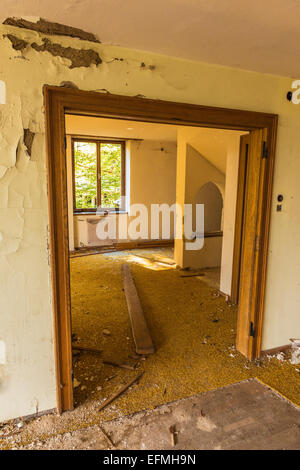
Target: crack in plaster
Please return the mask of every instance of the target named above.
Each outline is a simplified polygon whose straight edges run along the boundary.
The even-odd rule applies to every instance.
[[[24,142],[28,156],[31,157],[32,147],[35,134],[34,132],[31,132],[29,128],[25,128],[27,129],[24,129]]]

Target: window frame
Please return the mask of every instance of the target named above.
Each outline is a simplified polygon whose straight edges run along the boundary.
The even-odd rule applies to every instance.
[[[72,182],[73,204],[73,214],[88,213],[96,213],[100,206],[102,211],[124,212],[125,208],[121,207],[118,210],[114,207],[102,208],[98,203],[101,202],[101,155],[100,150],[101,144],[121,144],[121,197],[125,195],[126,188],[126,184],[125,153],[125,140],[98,138],[88,138],[72,136],[71,138],[72,156]],[[96,165],[97,169],[97,207],[95,208],[76,208],[75,176],[75,142],[79,142],[96,143],[96,157],[97,161]]]

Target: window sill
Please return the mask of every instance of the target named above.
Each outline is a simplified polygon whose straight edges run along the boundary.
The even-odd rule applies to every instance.
[[[118,210],[120,211],[109,211],[107,215],[104,211],[102,212],[90,211],[77,212],[77,211],[72,214],[75,216],[81,216],[85,215],[92,216],[90,215],[99,216],[104,216],[114,214],[128,214],[128,211]]]

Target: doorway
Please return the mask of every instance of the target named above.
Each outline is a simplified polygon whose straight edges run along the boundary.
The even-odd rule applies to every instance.
[[[266,272],[268,239],[277,123],[277,116],[268,114],[215,108],[152,100],[94,93],[56,87],[45,87],[46,123],[49,187],[49,196],[54,317],[57,373],[57,398],[59,411],[73,409],[71,328],[70,313],[69,247],[68,234],[68,217],[67,176],[65,156],[65,114],[77,114],[170,124],[248,131],[250,140],[249,149],[250,155],[245,193],[244,227],[240,258],[240,284],[237,347],[244,355],[251,359],[259,356],[260,352]]]

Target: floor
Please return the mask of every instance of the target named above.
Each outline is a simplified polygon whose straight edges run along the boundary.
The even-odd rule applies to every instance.
[[[101,349],[101,354],[74,351],[74,396],[76,408],[61,415],[46,415],[26,422],[10,423],[0,430],[0,449],[28,446],[35,442],[46,442],[58,436],[76,432],[100,424],[107,426],[111,420],[120,419],[145,410],[149,413],[167,403],[173,402],[256,378],[300,406],[300,366],[291,365],[289,356],[267,357],[262,361],[251,363],[235,350],[237,309],[225,300],[209,283],[216,282],[217,273],[188,277],[174,265],[172,248],[154,248],[118,252],[74,258],[70,260],[71,274],[72,326],[76,344]],[[121,278],[120,267],[123,262],[129,263],[131,268],[156,349],[155,354],[147,357],[136,356]],[[144,375],[139,382],[131,387],[109,406],[99,412],[99,407],[105,400],[143,371]],[[121,363],[126,369],[106,364],[107,361]]]
[[[38,439],[28,445],[21,446],[22,449],[33,449],[60,450],[81,449],[102,450],[106,449],[163,450],[197,450],[243,450],[247,449],[272,450],[279,450],[283,449],[300,450],[300,409],[296,407],[257,380],[253,379],[220,389],[162,405],[154,410],[141,412],[125,417],[71,432],[61,433],[47,439]],[[176,433],[171,434],[170,429]]]
[[[71,259],[72,312],[73,332],[81,345],[96,347],[104,351],[101,355],[84,353],[74,357],[74,374],[77,386],[74,390],[76,404],[80,405],[92,399],[102,400],[113,393],[120,384],[125,383],[142,369],[146,373],[132,394],[118,399],[118,410],[123,414],[129,414],[145,409],[150,409],[161,404],[251,378],[258,377],[300,406],[300,378],[299,369],[287,361],[280,361],[275,358],[268,358],[263,362],[251,363],[235,350],[237,309],[225,301],[211,285],[217,282],[218,271],[208,270],[205,276],[185,277],[187,273],[177,269],[174,263],[172,247],[133,250]],[[120,267],[125,262],[130,264],[157,352],[147,358],[136,358],[135,351],[123,288]],[[136,372],[105,365],[105,361],[123,362],[136,368]],[[110,418],[116,418],[116,412],[105,413]]]

